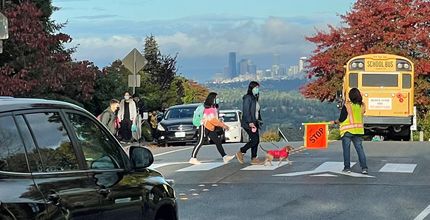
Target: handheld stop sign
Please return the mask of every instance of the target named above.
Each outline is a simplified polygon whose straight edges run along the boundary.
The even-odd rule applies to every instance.
[[[307,149],[327,149],[328,147],[328,123],[304,123],[305,130],[304,141],[304,147]]]

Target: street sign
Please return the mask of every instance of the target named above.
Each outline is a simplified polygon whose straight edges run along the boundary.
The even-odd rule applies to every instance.
[[[328,148],[328,124],[326,123],[304,123],[305,129],[304,146],[308,149],[324,149]]]
[[[138,72],[146,65],[147,61],[143,55],[135,48],[122,60],[123,65],[134,74],[135,74]]]
[[[132,72],[134,77],[131,78],[133,78],[130,82],[130,75],[129,78],[129,87],[133,87],[133,94],[135,94],[135,87],[140,87],[140,74],[139,77],[136,77],[136,74],[146,65],[147,61],[143,55],[135,48],[122,60],[123,65],[129,70]],[[136,79],[138,78],[139,80]]]
[[[4,16],[0,11],[0,40],[8,39],[8,20],[6,16]]]
[[[131,87],[140,87],[141,83],[141,76],[139,75],[128,75],[128,86]]]

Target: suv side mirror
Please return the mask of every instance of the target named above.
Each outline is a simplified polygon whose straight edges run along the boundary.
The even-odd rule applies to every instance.
[[[152,153],[151,152],[151,151],[146,148],[138,146],[131,146],[129,151],[130,153],[130,159],[132,163],[134,169],[141,169],[149,167],[154,162],[154,158]]]

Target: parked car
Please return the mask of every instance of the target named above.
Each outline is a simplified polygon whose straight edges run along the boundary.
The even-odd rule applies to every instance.
[[[147,168],[152,164],[154,159],[152,154],[147,148],[133,145],[127,153],[112,134],[95,117],[85,110],[77,106],[63,102],[35,99],[12,98],[0,97],[0,219],[154,219],[158,220],[165,219],[177,220],[177,204],[173,188],[163,177],[161,173]]]
[[[227,131],[225,131],[224,138],[225,142],[248,142],[248,136],[244,129],[241,126],[242,112],[239,110],[221,110],[220,113],[220,117],[225,124],[231,128]]]
[[[179,143],[184,144],[197,141],[197,128],[193,125],[192,120],[195,109],[201,104],[187,104],[185,105],[179,105],[173,106],[168,109],[164,115],[163,119],[158,125],[157,129],[159,134],[158,143],[160,145],[165,145],[175,143]]]

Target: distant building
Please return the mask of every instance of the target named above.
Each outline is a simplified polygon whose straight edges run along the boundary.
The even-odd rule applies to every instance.
[[[248,73],[249,73],[248,64],[249,64],[249,60],[247,59],[242,59],[239,63],[239,73],[240,75],[244,75]]]
[[[256,72],[256,76],[257,80],[262,80],[265,76],[265,71],[261,70],[257,70]]]
[[[279,65],[279,69],[278,72],[279,76],[284,77],[288,76],[287,75],[287,71],[285,65]]]
[[[237,76],[238,74],[237,75],[236,64],[236,52],[230,52],[229,55],[229,62],[228,71],[229,71],[228,73],[229,77],[233,78]]]
[[[279,72],[280,66],[278,65],[272,65],[271,72],[271,77],[274,78],[278,78],[279,76]]]
[[[250,62],[248,64],[248,73],[253,75],[257,75],[257,65],[253,64]]]
[[[301,57],[299,60],[299,70],[297,71],[302,72],[303,72],[305,63],[307,59],[307,57]]]

